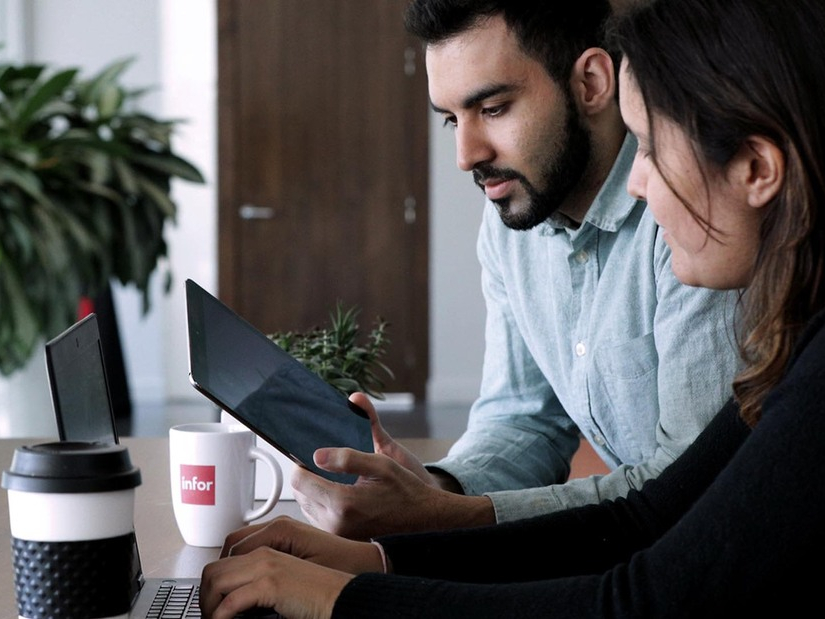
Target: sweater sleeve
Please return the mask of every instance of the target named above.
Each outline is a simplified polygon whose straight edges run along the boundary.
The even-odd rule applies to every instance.
[[[797,608],[816,605],[823,571],[820,553],[825,544],[825,460],[821,454],[825,431],[822,403],[825,391],[825,336],[821,331],[797,360],[791,372],[764,402],[762,422],[751,434],[739,420],[732,405],[726,407],[681,457],[659,477],[625,499],[495,527],[449,533],[390,537],[381,540],[400,575],[361,575],[344,588],[334,608],[333,617],[438,617],[457,616],[496,617],[537,615],[559,617],[668,617],[793,615]]]
[[[600,571],[622,560],[627,560],[634,551],[648,546],[675,522],[707,487],[742,442],[748,431],[737,415],[737,407],[731,401],[714,419],[707,432],[701,434],[683,460],[667,469],[659,479],[649,481],[643,491],[631,491],[627,497],[525,520],[488,527],[426,534],[388,536],[380,539],[397,573],[472,582],[524,581]],[[533,555],[538,561],[524,559]]]
[[[587,574],[598,574],[618,562],[627,560],[635,550],[647,547],[684,512],[738,447],[748,432],[738,417],[736,405],[729,402],[688,451],[658,478],[647,483],[642,491],[632,491],[628,497],[520,521],[479,528],[445,532],[389,536],[379,539],[393,563],[395,575],[363,575],[353,579],[341,594],[335,608],[335,617],[363,617],[380,616],[391,609],[401,617],[420,617],[455,616],[460,610],[473,609],[483,616],[508,616],[516,608],[526,613],[531,603],[537,604],[536,609],[546,608],[558,594],[542,580],[564,576],[581,576],[565,586],[566,592],[598,586],[598,576],[583,578]],[[654,492],[656,487],[674,488],[673,497]],[[695,458],[704,464],[700,472],[686,465]]]

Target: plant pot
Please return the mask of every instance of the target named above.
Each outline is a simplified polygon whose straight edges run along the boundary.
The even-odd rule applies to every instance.
[[[4,438],[29,437],[57,439],[57,429],[49,390],[43,345],[36,347],[41,352],[33,356],[25,366],[8,376],[0,376],[0,437]]]

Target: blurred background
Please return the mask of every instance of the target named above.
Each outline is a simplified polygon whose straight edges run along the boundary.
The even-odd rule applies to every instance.
[[[399,436],[457,437],[464,428],[467,410],[478,389],[482,364],[484,310],[474,246],[484,198],[469,176],[456,168],[453,135],[429,109],[423,55],[417,42],[408,38],[400,21],[404,0],[260,0],[245,2],[220,0],[0,0],[0,55],[4,63],[44,63],[55,69],[77,67],[88,77],[120,58],[136,58],[122,78],[129,87],[150,89],[140,102],[147,112],[163,118],[183,120],[172,139],[175,151],[198,167],[207,181],[203,185],[174,180],[171,195],[177,205],[177,225],[167,228],[168,262],[173,278],[171,292],[165,295],[161,276],[152,280],[151,310],[144,316],[139,293],[114,283],[113,299],[131,408],[129,434],[164,434],[171,423],[209,417],[217,413],[188,383],[183,281],[192,277],[265,332],[306,328],[326,318],[335,300],[361,307],[361,326],[367,330],[378,313],[390,321],[391,365],[396,377],[380,410],[388,426]],[[41,351],[25,369],[0,379],[0,436],[50,436],[55,433]]]

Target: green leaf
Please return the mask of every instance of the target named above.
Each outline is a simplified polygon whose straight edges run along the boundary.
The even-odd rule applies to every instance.
[[[36,81],[45,70],[45,65],[38,65],[34,64],[20,67],[9,65],[4,65],[0,74],[0,90],[8,99],[15,100],[20,99],[20,93],[26,91],[32,83]]]
[[[98,150],[89,149],[78,153],[78,161],[88,167],[90,178],[90,184],[95,185],[104,185],[111,179],[112,165],[112,157]]]
[[[174,176],[192,182],[201,183],[205,182],[203,177],[199,171],[191,164],[185,160],[177,156],[169,154],[159,155],[136,154],[129,157],[130,160],[141,165],[158,171],[170,176]]]
[[[140,140],[145,143],[153,142],[159,145],[161,151],[170,151],[170,146],[171,136],[174,128],[180,121],[169,120],[160,122],[158,120],[140,113],[125,115],[121,118],[122,123],[121,126],[124,132],[132,137],[141,136]]]
[[[121,159],[117,158],[112,161],[115,172],[120,183],[124,191],[128,194],[137,194],[139,191],[139,186],[137,176],[129,165]]]
[[[2,278],[3,300],[3,312],[8,314],[12,317],[15,328],[13,335],[17,341],[15,345],[19,356],[27,357],[39,336],[37,321],[34,319],[35,313],[31,311],[30,305],[25,294],[23,294],[23,284],[19,274],[11,268],[2,268],[0,272],[0,278]],[[8,261],[3,264],[8,267]]]
[[[111,201],[115,202],[123,200],[123,193],[103,183],[97,182],[85,182],[79,181],[77,187],[90,194],[93,194]]]
[[[58,73],[51,77],[44,83],[33,90],[28,98],[21,101],[21,105],[18,117],[15,122],[18,130],[22,130],[30,121],[33,116],[56,97],[61,94],[74,79],[77,73],[77,69],[70,69]]]
[[[166,216],[172,220],[176,219],[176,206],[169,196],[168,192],[146,178],[141,176],[136,179],[139,187],[149,200],[150,200],[162,210]]]
[[[115,115],[120,108],[124,99],[124,94],[122,89],[116,84],[108,84],[103,87],[98,100],[98,109],[101,118],[109,118]]]
[[[90,80],[82,83],[77,86],[78,94],[85,103],[92,104],[100,107],[99,99],[107,89],[117,84],[118,80],[124,71],[135,61],[135,57],[128,57],[112,63],[103,68],[99,73]]]
[[[9,185],[15,186],[35,202],[45,203],[49,200],[43,192],[41,180],[34,172],[10,166],[0,166],[0,188]]]

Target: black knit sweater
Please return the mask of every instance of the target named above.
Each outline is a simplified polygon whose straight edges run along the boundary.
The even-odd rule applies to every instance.
[[[752,433],[739,418],[736,405],[728,403],[685,453],[658,477],[625,498],[507,524],[451,532],[390,536],[380,539],[395,569],[395,575],[366,574],[354,578],[339,596],[333,614],[334,618],[361,617],[645,617],[794,616],[798,609],[817,608],[825,580],[825,331],[822,314],[811,323],[782,382],[770,394],[763,407],[763,419]]]

